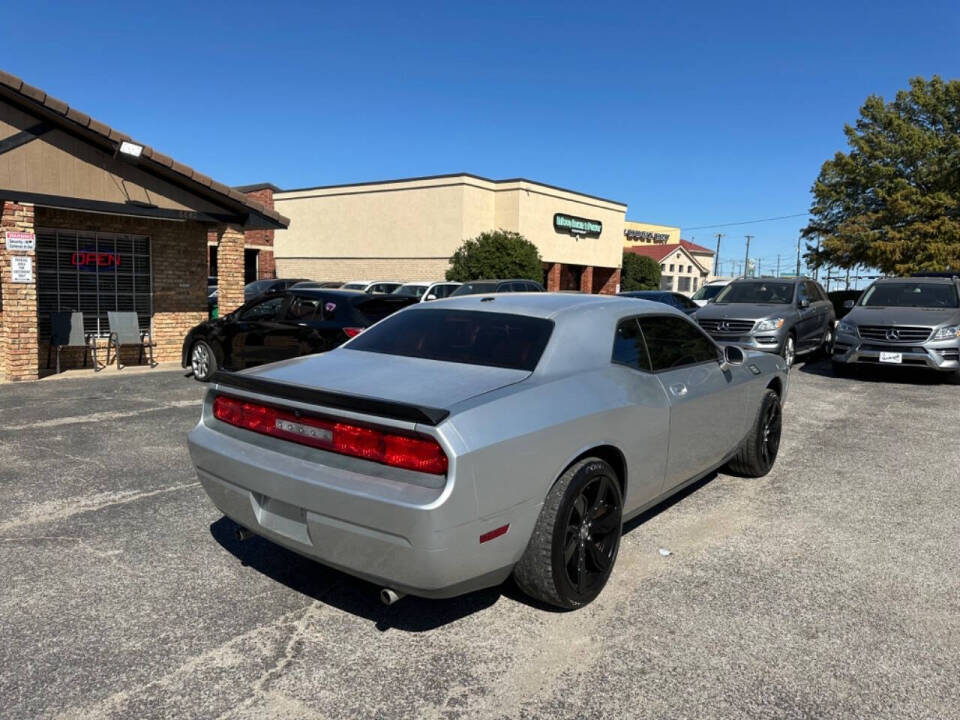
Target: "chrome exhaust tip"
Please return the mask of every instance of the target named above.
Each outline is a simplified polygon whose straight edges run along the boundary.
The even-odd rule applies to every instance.
[[[394,604],[406,595],[389,588],[383,588],[380,592],[380,599],[383,604],[387,606],[390,606]]]

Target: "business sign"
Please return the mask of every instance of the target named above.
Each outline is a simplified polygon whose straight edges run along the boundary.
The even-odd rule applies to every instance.
[[[5,234],[5,241],[7,250],[22,251],[34,251],[36,246],[35,233],[7,231]]]
[[[32,283],[34,280],[32,258],[28,256],[13,256],[10,258],[11,264],[11,281],[14,283]]]
[[[670,239],[670,235],[666,233],[658,233],[646,230],[641,230],[625,229],[625,235],[628,239],[642,241],[646,241],[659,244],[667,243]]]
[[[76,252],[71,255],[71,264],[82,271],[94,272],[95,271],[115,271],[120,263],[120,258],[116,253],[87,250]]]
[[[602,224],[600,221],[571,216],[560,213],[555,213],[553,222],[556,232],[565,232],[573,235],[591,237],[599,237],[602,231]]]

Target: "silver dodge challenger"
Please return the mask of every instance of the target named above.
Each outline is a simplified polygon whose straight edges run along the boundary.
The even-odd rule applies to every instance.
[[[372,326],[338,349],[237,373],[217,373],[205,397],[201,420],[189,436],[190,453],[205,491],[220,510],[237,523],[240,538],[255,534],[382,587],[381,598],[388,605],[406,594],[445,598],[503,582],[512,574],[520,588],[537,599],[566,609],[591,602],[606,584],[617,557],[623,523],[692,482],[724,466],[737,475],[762,476],[772,468],[778,452],[788,375],[782,357],[732,346],[722,348],[682,313],[662,304],[628,298],[544,293],[463,296],[407,308]]]

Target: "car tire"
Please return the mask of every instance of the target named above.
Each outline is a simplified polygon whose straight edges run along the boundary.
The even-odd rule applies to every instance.
[[[835,337],[834,329],[831,327],[827,327],[824,332],[819,350],[823,357],[828,359],[832,357]]]
[[[194,378],[200,382],[208,382],[219,366],[216,354],[212,345],[204,340],[198,340],[192,345],[190,353],[190,363]]]
[[[796,335],[791,331],[787,336],[784,342],[781,354],[785,361],[788,370],[793,365],[796,360]]]
[[[597,597],[609,579],[618,553],[622,528],[623,500],[617,475],[609,464],[595,457],[589,457],[575,463],[566,470],[550,489],[525,552],[514,569],[514,579],[521,590],[533,598],[564,609],[574,609],[586,605]]]
[[[750,432],[738,450],[736,455],[727,463],[727,470],[733,474],[755,478],[762,477],[769,473],[775,462],[779,449],[782,427],[782,411],[779,394],[768,388],[764,394],[758,413]]]

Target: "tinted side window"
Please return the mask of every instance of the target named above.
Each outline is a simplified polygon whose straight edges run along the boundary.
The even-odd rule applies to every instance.
[[[617,326],[615,334],[612,355],[612,362],[625,365],[632,368],[646,371],[650,370],[649,358],[642,334],[635,318],[631,318],[626,320],[622,320]]]
[[[291,322],[304,322],[313,319],[319,305],[319,300],[315,298],[295,297],[291,300],[284,319]]]
[[[690,322],[678,317],[641,317],[639,321],[647,346],[653,371],[666,370],[705,362],[717,360],[717,351],[709,338]]]
[[[261,321],[273,319],[277,317],[286,300],[285,296],[277,296],[264,300],[249,308],[241,315],[240,319],[246,321],[258,320]]]
[[[681,295],[674,295],[675,302],[678,308],[683,309],[689,309],[697,306],[693,301],[686,297]]]

